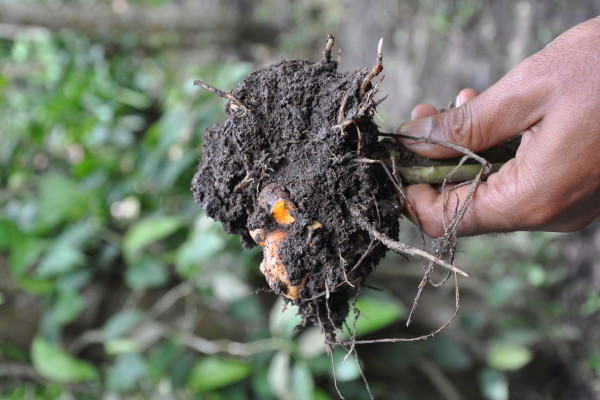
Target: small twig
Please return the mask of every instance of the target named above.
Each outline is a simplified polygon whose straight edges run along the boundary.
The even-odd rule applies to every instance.
[[[248,109],[243,103],[228,92],[224,92],[203,82],[199,80],[195,80],[194,85],[198,86],[222,98],[228,99],[229,101],[234,103],[229,103],[229,106],[234,112],[237,111],[238,107],[242,109],[243,113],[242,116],[246,115]]]
[[[149,318],[156,319],[167,311],[180,300],[180,299],[193,293],[194,289],[193,285],[188,282],[184,282],[176,286],[171,289],[160,298],[152,307],[149,311]]]
[[[323,61],[326,63],[330,63],[331,61],[331,54],[335,41],[332,33],[329,33],[327,37],[325,49],[323,53],[324,57]]]
[[[176,332],[180,337],[181,343],[201,353],[210,355],[219,354],[228,354],[234,356],[247,357],[259,353],[275,350],[280,350],[285,348],[290,345],[284,340],[276,338],[262,339],[247,343],[224,340],[217,340],[213,341],[184,332]]]
[[[21,380],[23,379],[34,380],[41,383],[44,383],[44,379],[31,365],[23,363],[17,363],[3,362],[0,366],[0,378],[9,378],[9,383],[11,379],[12,380]]]
[[[376,63],[369,74],[367,75],[362,84],[360,90],[359,98],[362,98],[365,94],[367,90],[367,87],[373,78],[377,76],[383,69],[382,58],[382,54],[383,38],[381,38],[378,44],[378,51]]]

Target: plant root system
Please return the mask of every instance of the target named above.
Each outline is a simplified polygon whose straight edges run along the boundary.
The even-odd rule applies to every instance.
[[[196,84],[228,100],[226,121],[209,129],[204,136],[203,155],[192,185],[195,198],[209,216],[221,222],[226,232],[239,235],[245,247],[263,246],[263,261],[260,268],[273,292],[298,305],[303,320],[320,326],[328,342],[337,342],[336,330],[342,326],[348,314],[350,297],[357,294],[369,275],[388,249],[405,254],[423,257],[428,263],[420,290],[428,283],[431,272],[437,266],[445,268],[451,273],[467,275],[442,257],[454,251],[455,232],[477,185],[489,171],[489,165],[464,148],[465,159],[473,158],[482,165],[473,181],[471,196],[457,209],[455,219],[448,224],[447,234],[433,254],[395,241],[399,231],[399,219],[406,200],[402,188],[401,169],[413,165],[414,157],[398,146],[395,140],[383,138],[373,120],[376,106],[384,99],[375,100],[383,76],[379,76],[383,68],[381,41],[373,68],[346,72],[337,72],[337,62],[330,59],[335,39],[329,34],[326,43],[323,59],[316,63],[303,60],[285,60],[254,72],[227,94],[198,80]]]

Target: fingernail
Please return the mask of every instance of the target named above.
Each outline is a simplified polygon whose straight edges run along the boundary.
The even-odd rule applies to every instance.
[[[414,120],[405,122],[398,127],[397,132],[399,134],[409,136],[430,138],[432,122],[430,117]],[[400,138],[401,143],[410,148],[422,147],[428,143],[422,141],[403,138]]]
[[[464,102],[462,94],[462,92],[458,92],[460,93],[457,95],[454,103],[455,107],[461,107]]]
[[[412,110],[411,113],[411,120],[415,120],[417,115],[416,111],[418,110],[416,108]]]

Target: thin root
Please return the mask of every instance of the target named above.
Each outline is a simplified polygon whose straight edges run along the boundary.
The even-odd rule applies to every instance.
[[[357,132],[357,137],[358,141],[357,146],[357,155],[360,156],[362,152],[363,146],[363,140],[362,133],[357,123],[355,122],[354,124],[356,128]]]
[[[245,116],[248,111],[249,111],[240,100],[236,99],[231,93],[225,92],[222,91],[203,82],[199,80],[195,80],[193,85],[199,86],[204,89],[218,96],[229,100],[228,106],[232,111],[236,112],[240,107],[243,112],[242,116]]]
[[[382,54],[383,38],[381,38],[378,44],[378,51],[376,63],[369,74],[366,77],[361,85],[359,97],[362,98],[367,91],[367,87],[373,78],[377,76],[383,69],[382,58]]]
[[[454,273],[455,289],[455,310],[452,316],[441,326],[434,331],[428,334],[417,337],[411,338],[387,338],[371,340],[354,340],[337,343],[331,343],[345,346],[350,345],[364,344],[385,343],[408,342],[412,342],[426,340],[432,338],[439,333],[449,326],[456,317],[460,309],[460,294],[458,282],[458,278],[456,273]]]
[[[330,63],[331,61],[331,54],[335,41],[332,33],[329,33],[327,37],[325,49],[323,53],[324,55],[323,61],[326,63]]]
[[[331,345],[327,344],[327,353],[329,354],[332,367],[334,386],[338,395],[340,399],[345,400],[338,386],[337,381],[337,375],[335,365],[333,347],[332,349]]]
[[[379,241],[392,251],[407,254],[413,256],[418,256],[426,259],[463,276],[468,278],[468,274],[443,260],[428,253],[422,250],[394,240],[388,236],[376,230],[374,226],[362,216],[361,212],[356,206],[349,206],[350,213],[360,228],[366,230],[371,237]]]
[[[355,287],[348,279],[348,277],[346,271],[346,267],[348,264],[344,258],[342,257],[341,253],[338,253],[339,255],[341,267],[342,272],[344,276],[344,282],[346,283],[353,288]]]
[[[454,258],[456,238],[459,224],[461,223],[467,211],[479,184],[488,176],[492,169],[492,165],[487,160],[468,149],[457,145],[428,138],[418,137],[414,137],[397,134],[395,136],[444,146],[460,152],[464,155],[458,164],[445,178],[442,184],[442,189],[444,196],[442,215],[444,226],[444,235],[437,239],[434,244],[434,254],[438,259],[448,253],[453,263]],[[468,159],[473,159],[481,164],[481,168],[475,179],[462,183],[447,191],[445,189],[449,180]],[[447,209],[449,195],[455,188],[466,185],[470,185],[469,191],[462,202],[458,201],[451,221],[448,225],[445,218]],[[413,314],[417,306],[422,292],[427,283],[431,283],[430,278],[435,266],[433,263],[430,263],[419,286],[417,294],[414,300],[413,305],[407,321],[407,326],[411,324]]]

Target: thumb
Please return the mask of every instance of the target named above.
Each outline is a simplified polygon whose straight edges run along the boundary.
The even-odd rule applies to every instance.
[[[539,69],[534,66],[535,61],[530,58],[521,63],[497,83],[481,94],[463,105],[435,115],[406,122],[397,129],[398,134],[416,137],[422,137],[455,144],[476,151],[482,151],[511,138],[533,125],[541,119],[543,106],[549,95],[543,81],[544,77],[539,75]],[[414,152],[430,158],[445,158],[459,156],[458,152],[449,148],[417,140],[402,138],[401,143]]]

